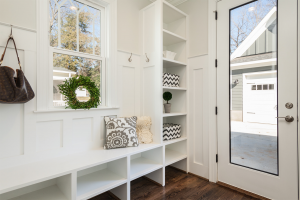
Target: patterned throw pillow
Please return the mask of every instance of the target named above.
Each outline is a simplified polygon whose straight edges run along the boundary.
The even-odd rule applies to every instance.
[[[131,146],[135,147],[139,146],[138,140],[136,132],[136,126],[137,118],[138,117],[135,116],[128,118],[115,118],[105,117],[106,129],[106,144],[104,145],[104,149],[125,148],[123,147]]]

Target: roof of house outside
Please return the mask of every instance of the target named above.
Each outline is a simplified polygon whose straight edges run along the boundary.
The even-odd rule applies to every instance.
[[[270,53],[266,53],[254,55],[247,56],[241,57],[236,58],[231,61],[231,64],[235,64],[240,63],[256,61],[270,59],[275,58],[277,57],[276,52],[272,52]]]
[[[64,73],[69,73],[76,74],[76,72],[72,71],[62,67],[53,67],[53,71]]]

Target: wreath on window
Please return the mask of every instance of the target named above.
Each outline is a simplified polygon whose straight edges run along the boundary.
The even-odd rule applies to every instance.
[[[95,83],[90,80],[90,77],[79,75],[81,76],[76,76],[66,80],[63,84],[58,85],[61,95],[62,93],[65,97],[66,104],[69,105],[65,108],[80,109],[84,109],[97,108],[98,105],[100,105],[100,92]],[[77,99],[76,90],[80,87],[84,88],[88,91],[90,95],[90,99],[86,102],[81,102]]]

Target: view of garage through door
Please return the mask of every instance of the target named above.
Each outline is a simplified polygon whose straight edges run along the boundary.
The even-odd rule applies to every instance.
[[[230,10],[230,80],[231,86],[230,95],[231,113],[230,158],[231,163],[273,174],[278,174],[278,155],[277,110],[277,0],[261,0],[252,2]]]

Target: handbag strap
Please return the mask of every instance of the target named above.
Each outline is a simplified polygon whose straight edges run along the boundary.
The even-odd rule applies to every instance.
[[[18,51],[17,50],[15,41],[12,35],[10,35],[9,40],[8,38],[7,43],[1,58],[0,61],[0,65],[1,67],[4,57],[4,56],[6,52],[7,47],[10,40],[12,40],[14,44],[15,49],[18,60],[18,65],[19,63],[20,70],[22,70],[19,57],[18,55]]]

